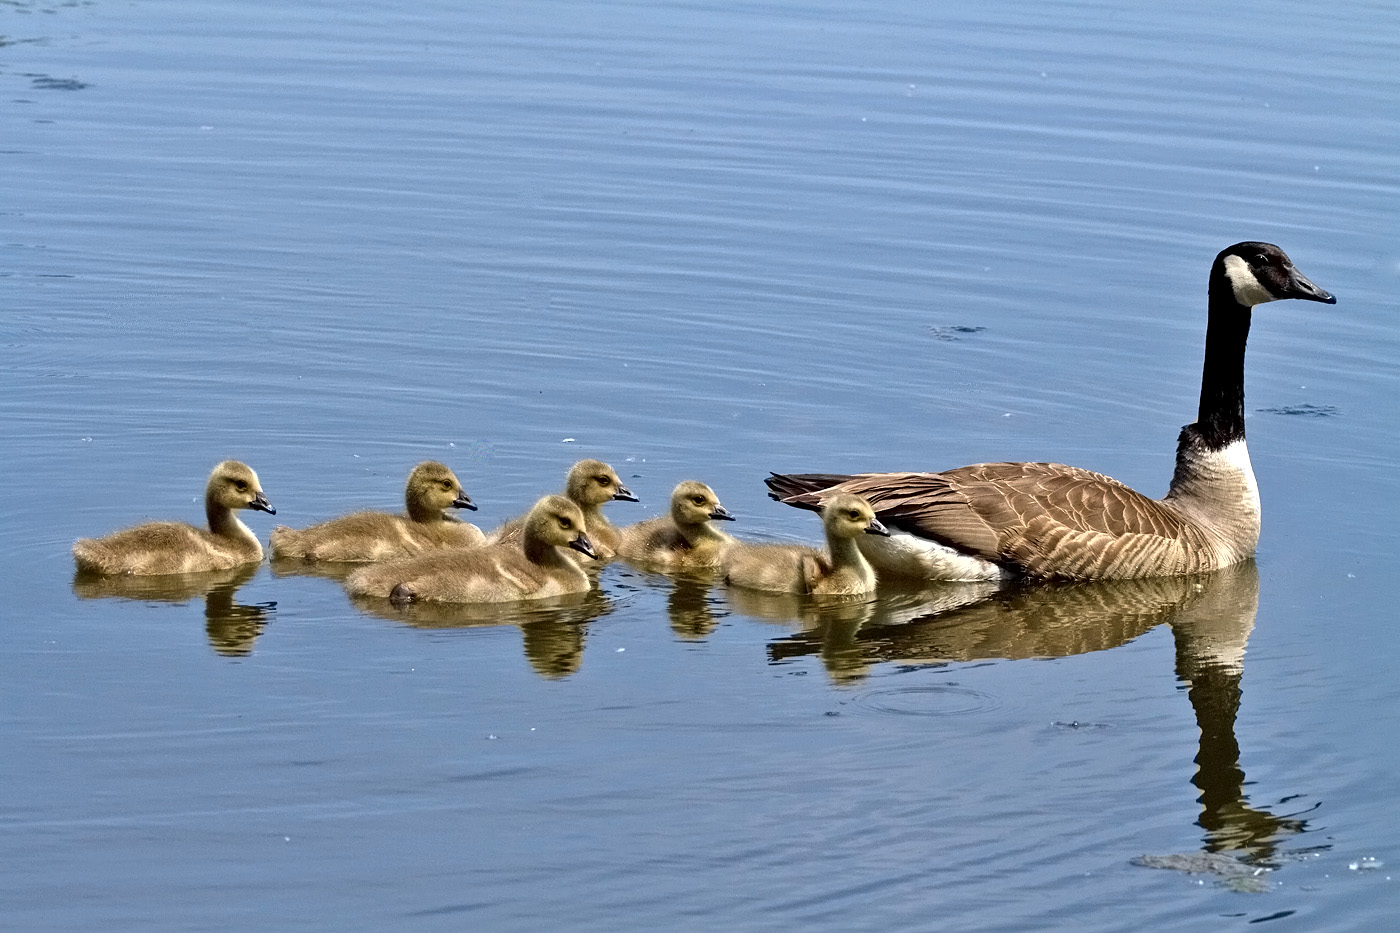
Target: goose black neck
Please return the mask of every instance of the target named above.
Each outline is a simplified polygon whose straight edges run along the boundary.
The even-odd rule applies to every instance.
[[[1245,437],[1244,410],[1244,360],[1251,319],[1251,309],[1236,302],[1228,279],[1221,273],[1212,276],[1209,295],[1209,311],[1199,411],[1196,426],[1198,435],[1211,449],[1221,449]]]

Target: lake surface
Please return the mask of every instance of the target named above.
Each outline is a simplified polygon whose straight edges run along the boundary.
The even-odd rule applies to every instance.
[[[1075,930],[1382,930],[1400,910],[1400,684],[1396,629],[1400,355],[1400,15],[1391,3],[1175,5],[1133,9],[1069,2],[444,3],[8,1],[0,5],[0,500],[4,652],[0,653],[0,925],[17,929],[818,929]],[[1210,259],[1238,239],[1276,241],[1338,305],[1274,304],[1257,313],[1248,366],[1249,436],[1266,516],[1257,562],[1206,578],[1100,586],[898,592],[838,608],[776,603],[610,565],[581,604],[491,617],[353,606],[335,580],[272,569],[141,587],[74,583],[71,541],[150,517],[194,519],[211,464],[232,456],[255,466],[278,515],[247,518],[257,533],[401,501],[403,477],[422,458],[449,462],[491,526],[519,512],[582,455],[611,461],[643,502],[608,507],[619,524],[657,514],[680,478],[707,480],[753,540],[816,540],[813,518],[765,498],[765,471],[935,469],[1004,458],[1065,461],[1109,473],[1155,496],[1166,490],[1177,429],[1195,415]]]

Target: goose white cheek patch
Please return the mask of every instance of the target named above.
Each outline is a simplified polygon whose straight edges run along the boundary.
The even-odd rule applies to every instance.
[[[1274,300],[1274,296],[1261,284],[1248,264],[1240,257],[1232,255],[1224,258],[1224,268],[1231,285],[1236,301],[1243,306],[1250,307]]]

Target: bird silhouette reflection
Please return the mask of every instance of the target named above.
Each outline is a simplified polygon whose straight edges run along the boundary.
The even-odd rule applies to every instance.
[[[151,602],[186,603],[201,597],[205,600],[206,633],[211,647],[218,654],[229,657],[240,657],[249,655],[277,605],[275,601],[252,604],[239,603],[235,597],[237,590],[257,573],[260,564],[250,563],[228,570],[203,573],[144,576],[129,575],[107,576],[78,572],[73,578],[72,589],[80,599],[116,598]]]
[[[386,599],[352,596],[351,601],[362,612],[422,629],[445,629],[510,625],[517,625],[522,632],[524,653],[533,670],[546,679],[563,679],[575,673],[581,668],[588,623],[613,611],[610,600],[596,588],[585,593],[540,600],[486,604],[458,604],[426,601],[397,605]]]
[[[1249,803],[1235,727],[1241,700],[1245,651],[1258,609],[1259,578],[1253,561],[1212,573],[1183,577],[1080,584],[1014,586],[983,597],[969,591],[944,593],[946,607],[908,617],[909,605],[880,599],[849,607],[787,605],[785,619],[803,623],[804,630],[769,643],[769,658],[774,661],[816,654],[836,682],[859,681],[878,662],[935,664],[990,659],[1054,658],[1110,649],[1131,641],[1158,625],[1169,624],[1174,634],[1176,675],[1186,688],[1201,735],[1192,782],[1198,790],[1205,852],[1228,854],[1248,864],[1270,864],[1282,839],[1306,830],[1307,822],[1293,815],[1279,816]],[[746,597],[735,608],[768,619],[777,611],[773,605],[750,605]],[[958,606],[958,598],[974,597]]]

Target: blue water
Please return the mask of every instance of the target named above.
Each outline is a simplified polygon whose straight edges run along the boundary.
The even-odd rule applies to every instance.
[[[1139,10],[1015,0],[953,10],[914,3],[455,3],[35,2],[0,3],[0,549],[5,651],[0,653],[0,916],[14,929],[905,928],[974,930],[1383,929],[1394,914],[1400,732],[1390,557],[1396,552],[1400,245],[1400,14],[1381,3],[1184,5]],[[197,519],[203,476],[225,456],[252,463],[279,515],[248,518],[257,533],[398,502],[412,463],[432,457],[454,466],[489,527],[520,511],[583,455],[610,461],[643,502],[608,507],[619,524],[656,514],[680,478],[708,481],[751,539],[815,540],[812,517],[765,498],[766,470],[940,469],[983,460],[1048,458],[1107,472],[1155,496],[1165,490],[1177,429],[1194,415],[1210,258],[1240,239],[1276,241],[1338,304],[1279,303],[1256,313],[1248,366],[1248,432],[1266,518],[1257,564],[1215,579],[1109,588],[904,594],[825,614],[608,566],[584,606],[499,620],[377,614],[351,604],[333,580],[270,571],[146,592],[90,592],[72,584],[71,541],[150,517]],[[1236,860],[1248,879],[1140,867],[1133,858],[1210,852]]]

